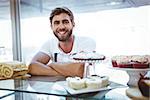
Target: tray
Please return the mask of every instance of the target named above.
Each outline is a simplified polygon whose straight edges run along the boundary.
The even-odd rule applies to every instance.
[[[75,90],[69,87],[68,86],[66,81],[59,81],[61,82],[57,82],[57,83],[65,88],[70,94],[74,95],[79,94],[88,93],[97,92],[104,91],[108,90],[108,91],[112,89],[119,88],[127,87],[124,85],[113,82],[110,81],[110,82],[109,86],[97,89],[90,89],[84,88],[86,89]]]

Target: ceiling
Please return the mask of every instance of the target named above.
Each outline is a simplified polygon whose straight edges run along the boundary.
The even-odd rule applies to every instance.
[[[70,8],[73,12],[80,13],[89,12],[93,12],[102,10],[119,9],[125,8],[136,7],[148,5],[150,5],[150,0],[20,0],[21,7],[20,5],[21,11],[21,17],[25,18],[29,17],[38,16],[44,16],[50,13],[51,10],[55,7],[62,6],[66,6]],[[0,0],[0,19],[5,19],[9,17],[10,17],[10,13],[9,15],[10,9],[10,0]]]

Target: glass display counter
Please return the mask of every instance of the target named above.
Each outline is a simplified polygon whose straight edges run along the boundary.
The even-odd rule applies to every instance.
[[[50,100],[50,98],[58,98],[62,100],[70,99],[74,98],[75,99],[79,98],[77,99],[108,99],[113,98],[113,99],[117,98],[118,100],[119,98],[130,99],[125,95],[125,90],[125,89],[129,87],[116,88],[112,89],[111,89],[108,91],[98,91],[90,93],[86,93],[75,95],[70,94],[64,87],[56,83],[66,80],[65,79],[65,77],[59,76],[54,77],[42,76],[32,76],[31,78],[23,79],[17,79],[1,80],[0,83],[0,90],[3,91],[8,91],[12,93],[11,95],[8,95],[4,98],[13,97],[9,100],[27,100],[28,97],[28,100],[34,100],[31,98],[34,98],[36,100],[36,98],[46,98],[41,100]],[[124,93],[124,94],[119,94],[119,92],[117,93],[117,89],[121,89],[118,91],[122,90],[122,92],[120,93]],[[0,95],[2,97],[5,95]],[[116,91],[114,91],[115,89]]]

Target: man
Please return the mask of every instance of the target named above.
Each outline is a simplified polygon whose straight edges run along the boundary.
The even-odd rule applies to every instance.
[[[48,41],[43,45],[41,49],[33,58],[29,66],[29,73],[33,75],[50,75],[57,76],[55,75],[72,76],[76,76],[83,77],[84,69],[84,64],[82,63],[73,63],[69,62],[66,58],[69,58],[70,55],[74,53],[77,53],[82,51],[86,52],[90,52],[95,50],[95,43],[92,39],[85,37],[78,37],[73,35],[72,33],[75,25],[73,13],[67,8],[65,7],[61,7],[63,8],[55,8],[50,15],[50,20],[51,28],[56,38]],[[56,63],[55,55],[58,54],[57,57],[57,61]],[[62,55],[61,57],[58,55]],[[66,63],[61,63],[64,62]]]

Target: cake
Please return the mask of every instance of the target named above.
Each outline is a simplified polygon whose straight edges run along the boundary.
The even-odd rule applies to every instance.
[[[77,53],[73,55],[72,56],[73,59],[76,60],[104,60],[105,58],[105,56],[103,55],[101,55],[95,52],[81,52]]]
[[[126,68],[142,68],[140,69],[145,68],[149,68],[150,61],[149,60],[149,56],[147,55],[121,55],[119,56],[113,56],[111,60],[112,60],[112,63],[113,67]]]
[[[78,90],[86,87],[85,82],[85,80],[80,78],[81,77],[67,77],[66,79],[68,86],[72,88],[73,89]]]
[[[11,78],[12,77],[14,72],[13,73],[13,68],[11,66],[3,64],[0,64],[0,77],[9,78]]]
[[[136,55],[132,56],[132,59],[131,60],[133,68],[148,68],[149,66],[148,62],[148,58],[145,56]]]
[[[138,85],[139,89],[143,96],[150,97],[150,77],[144,77],[142,74],[138,82]]]
[[[132,66],[130,62],[131,56],[127,56],[119,55],[121,56],[116,56],[112,57],[112,63],[114,67],[127,68],[132,68]]]
[[[106,76],[100,76],[94,75],[96,76],[91,76],[87,78],[86,79],[86,84],[87,88],[92,89],[96,89],[100,88],[105,87],[109,84],[109,78]]]
[[[102,87],[102,80],[97,79],[99,80],[91,78],[87,78],[86,81],[86,87],[89,89],[97,89]]]
[[[97,89],[108,86],[109,82],[109,78],[106,76],[101,76],[103,77],[99,76],[90,76],[86,78],[82,78],[82,79],[79,77],[67,77],[66,80],[69,87],[76,90],[85,89]]]
[[[25,66],[27,65],[23,63],[18,61],[12,61],[10,62],[0,62],[0,79],[4,79],[17,77],[18,76],[22,76],[28,73],[28,66]]]

